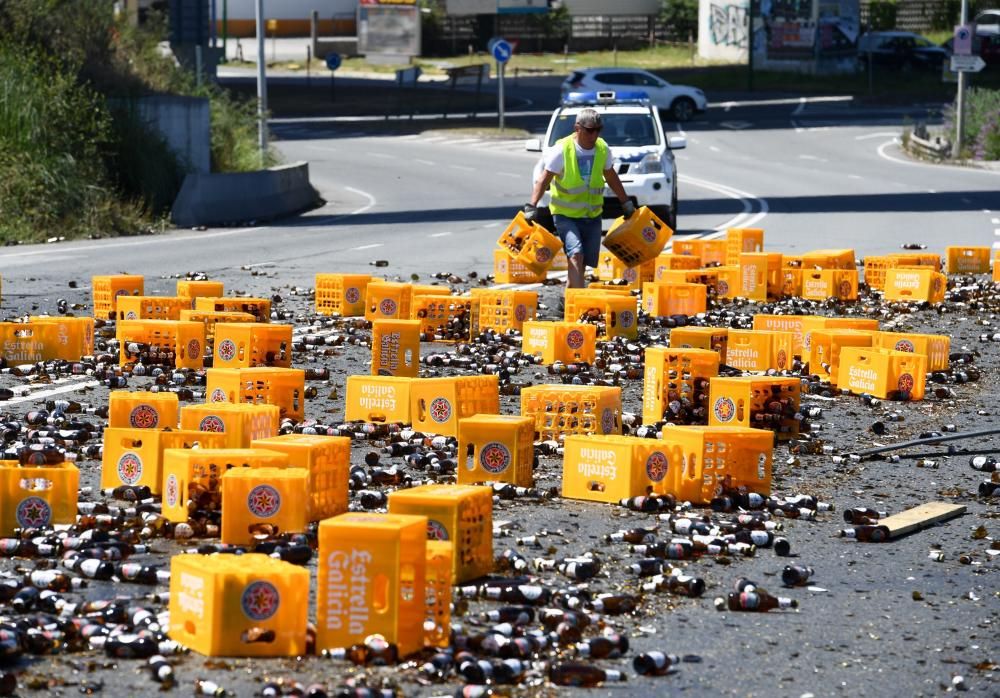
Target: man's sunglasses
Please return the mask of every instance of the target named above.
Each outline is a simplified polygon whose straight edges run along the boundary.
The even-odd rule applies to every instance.
[[[599,126],[597,127],[592,127],[580,126],[581,129],[588,132],[589,133],[599,133],[602,129],[603,128]]]

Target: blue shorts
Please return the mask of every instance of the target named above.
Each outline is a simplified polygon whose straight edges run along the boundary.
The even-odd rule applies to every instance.
[[[562,240],[567,258],[582,253],[586,265],[594,268],[598,266],[601,242],[602,224],[602,218],[574,218],[556,214],[553,218],[558,237]]]

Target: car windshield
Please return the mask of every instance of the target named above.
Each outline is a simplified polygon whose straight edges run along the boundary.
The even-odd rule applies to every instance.
[[[659,145],[659,136],[652,117],[649,113],[622,113],[604,112],[602,116],[603,125],[601,136],[611,147],[633,147]],[[560,139],[573,133],[575,114],[560,114],[557,118],[550,135],[548,146],[552,146]]]

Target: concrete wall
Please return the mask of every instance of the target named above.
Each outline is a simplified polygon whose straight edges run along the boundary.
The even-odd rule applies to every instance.
[[[174,96],[143,97],[135,101],[136,109],[144,122],[159,131],[171,149],[189,172],[207,173],[211,170],[210,119],[209,101],[205,98]]]
[[[747,20],[749,9],[749,0],[700,0],[699,8],[698,52],[702,58],[736,61],[745,61],[747,57]]]
[[[312,207],[320,198],[309,182],[308,163],[300,162],[279,167],[247,173],[233,173],[213,174],[191,173],[186,178],[172,208],[171,216],[176,225],[183,227],[223,225],[254,220],[266,220],[293,214]]]

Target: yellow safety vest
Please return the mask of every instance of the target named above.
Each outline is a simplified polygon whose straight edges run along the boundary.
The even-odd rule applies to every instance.
[[[563,151],[563,175],[552,178],[550,188],[550,209],[552,213],[574,218],[592,218],[599,217],[603,211],[604,170],[609,157],[609,147],[603,139],[598,138],[595,145],[595,157],[589,182],[584,183],[577,159],[574,135],[569,135],[560,141]]]

